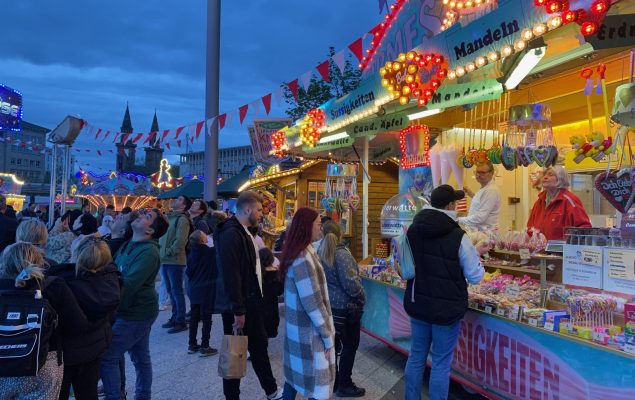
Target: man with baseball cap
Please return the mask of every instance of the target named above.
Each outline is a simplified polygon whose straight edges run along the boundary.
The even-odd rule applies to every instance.
[[[432,368],[429,386],[430,399],[446,399],[448,394],[450,368],[460,329],[460,322],[467,310],[468,300],[467,283],[476,284],[483,278],[484,270],[479,255],[489,251],[489,244],[479,244],[476,248],[456,221],[455,203],[465,197],[464,191],[454,190],[450,185],[441,185],[432,191],[430,199],[431,207],[426,207],[417,214],[407,233],[415,264],[415,278],[408,281],[404,301],[404,308],[411,318],[412,338],[411,352],[405,368],[406,400],[420,399],[424,369],[432,345]]]

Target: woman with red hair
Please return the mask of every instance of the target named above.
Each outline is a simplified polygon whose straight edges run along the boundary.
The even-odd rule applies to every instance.
[[[282,399],[293,400],[298,392],[307,399],[330,399],[335,378],[334,328],[325,275],[319,258],[311,243],[321,237],[321,220],[319,214],[313,208],[300,208],[295,214],[288,230],[282,254],[280,271],[284,282],[285,318],[284,369],[286,382]]]

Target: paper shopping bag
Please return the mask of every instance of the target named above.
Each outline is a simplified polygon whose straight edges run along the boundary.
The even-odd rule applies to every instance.
[[[242,332],[234,332],[234,335],[224,335],[219,355],[218,372],[219,376],[225,379],[238,379],[246,377],[248,344],[248,337],[243,335]]]

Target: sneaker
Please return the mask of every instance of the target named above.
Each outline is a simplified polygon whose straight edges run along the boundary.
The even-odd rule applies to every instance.
[[[364,388],[361,388],[357,387],[354,383],[349,386],[342,387],[340,386],[336,392],[336,396],[339,397],[362,397],[364,396],[366,392]]]
[[[202,352],[202,350],[200,346],[196,344],[194,345],[189,345],[188,348],[188,354],[192,354],[196,353],[200,351]]]
[[[175,325],[175,323],[173,319],[171,317],[167,322],[162,325],[162,328],[173,328]]]
[[[205,357],[212,356],[218,354],[218,350],[214,348],[208,347],[201,347],[200,350],[200,357]]]
[[[183,323],[174,323],[173,327],[167,331],[168,334],[172,334],[177,333],[188,330],[188,328],[187,324]]]
[[[269,395],[267,395],[267,399],[270,400],[281,400],[283,397],[283,388],[278,388],[275,392]]]

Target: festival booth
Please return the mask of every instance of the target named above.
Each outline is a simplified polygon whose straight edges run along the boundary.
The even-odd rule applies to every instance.
[[[431,189],[441,183],[478,190],[472,167],[487,160],[496,166],[495,183],[503,195],[498,232],[469,233],[473,241],[494,240],[497,244],[485,259],[486,275],[481,284],[469,286],[469,311],[464,318],[452,368],[453,379],[491,398],[635,399],[635,222],[632,144],[635,118],[635,86],[632,82],[635,8],[634,2],[600,0],[542,1],[445,1],[405,0],[394,3],[384,23],[372,30],[372,42],[360,64],[364,79],[358,89],[311,112],[294,127],[281,130],[272,140],[275,152],[311,157],[311,149],[332,142],[361,153],[362,166],[369,162],[372,143],[383,137],[391,162],[394,149],[399,155],[399,183],[388,193],[380,211],[367,207],[371,190],[361,190],[362,218],[379,227],[384,239],[362,250],[360,268],[367,299],[362,324],[364,332],[406,354],[410,348],[410,320],[402,307],[405,282],[398,275],[396,260],[387,245],[425,204]],[[525,230],[529,213],[539,194],[540,170],[550,165],[564,165],[570,177],[571,189],[581,200],[595,227],[565,230],[565,241],[548,241],[538,232]],[[371,170],[362,180],[362,186],[371,185],[376,179]],[[361,242],[369,243],[363,221]],[[386,128],[386,120],[403,121]]]
[[[0,173],[0,194],[5,196],[7,205],[11,205],[16,212],[23,210],[23,205],[26,198],[25,196],[20,194],[24,182],[19,180],[14,174]]]

